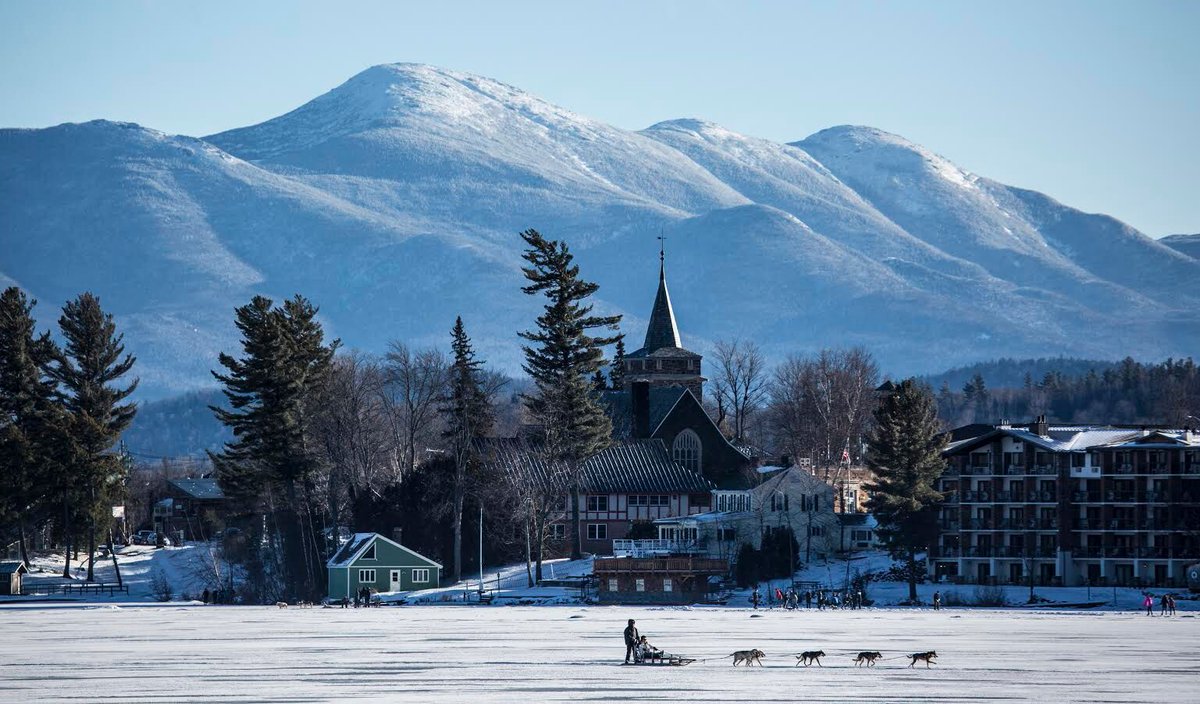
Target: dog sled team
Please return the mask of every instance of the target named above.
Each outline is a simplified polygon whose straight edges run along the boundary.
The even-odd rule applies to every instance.
[[[623,635],[626,648],[624,665],[685,665],[696,661],[695,659],[666,653],[650,644],[646,636],[639,633],[634,619],[629,619]],[[749,667],[754,665],[763,666],[761,660],[767,656],[765,652],[757,648],[734,651],[725,657],[732,657],[733,666],[743,665]],[[880,651],[862,651],[852,658],[856,667],[874,667],[877,661],[885,658]],[[797,655],[796,667],[802,665],[809,668],[813,663],[822,668],[821,658],[827,657],[824,651],[805,651]],[[924,662],[927,668],[936,663],[937,653],[932,650],[905,655],[905,659],[910,660],[909,667],[913,668],[919,662]]]

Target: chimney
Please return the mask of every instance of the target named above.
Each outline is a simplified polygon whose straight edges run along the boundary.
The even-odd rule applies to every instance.
[[[633,426],[633,437],[638,438],[646,438],[650,437],[649,400],[649,382],[640,380],[632,382],[631,401],[631,407]]]
[[[398,544],[402,544],[402,527],[393,527],[391,532],[392,534],[392,540]]]
[[[1045,415],[1039,415],[1034,422],[1030,424],[1029,429],[1033,434],[1044,437],[1048,435],[1048,424]]]

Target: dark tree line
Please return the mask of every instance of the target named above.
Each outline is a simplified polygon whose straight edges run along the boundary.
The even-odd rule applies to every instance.
[[[1005,419],[1017,422],[1045,414],[1050,422],[1135,424],[1200,425],[1195,417],[1200,415],[1200,370],[1192,359],[1169,359],[1160,363],[1140,363],[1128,357],[1122,361],[1102,368],[1073,373],[1050,370],[1037,377],[1027,371],[1018,385],[993,384],[981,371],[972,375],[959,390],[944,381],[937,395],[940,416],[951,426],[975,422],[992,423]]]
[[[63,342],[61,348],[48,333],[37,334],[33,310],[36,303],[14,286],[0,294],[0,525],[1,537],[19,540],[22,559],[28,560],[28,540],[31,531],[45,532],[65,553],[64,577],[70,577],[70,562],[84,540],[87,547],[88,581],[93,580],[96,541],[107,539],[111,546],[112,507],[123,503],[128,465],[116,444],[136,413],[136,406],[126,401],[138,383],[123,381],[136,361],[124,351],[123,340],[111,315],[104,312],[97,297],[85,292],[65,305],[57,323]]]

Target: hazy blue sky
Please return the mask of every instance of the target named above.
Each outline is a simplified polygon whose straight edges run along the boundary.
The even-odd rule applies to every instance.
[[[581,113],[633,130],[676,117],[701,117],[747,134],[783,141],[797,140],[825,127],[847,123],[871,125],[903,135],[982,175],[1044,192],[1074,207],[1112,214],[1153,236],[1200,230],[1200,1],[1154,2],[759,2],[327,2],[0,2],[0,126],[37,127],[96,118],[128,120],[173,133],[201,135],[265,120],[292,109],[373,64],[397,61],[424,62],[486,75],[520,87]]]

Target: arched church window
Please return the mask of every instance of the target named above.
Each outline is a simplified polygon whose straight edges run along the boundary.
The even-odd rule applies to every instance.
[[[699,473],[701,469],[701,459],[702,451],[701,442],[697,434],[689,429],[685,429],[676,436],[673,442],[672,449],[673,459],[688,470]]]

